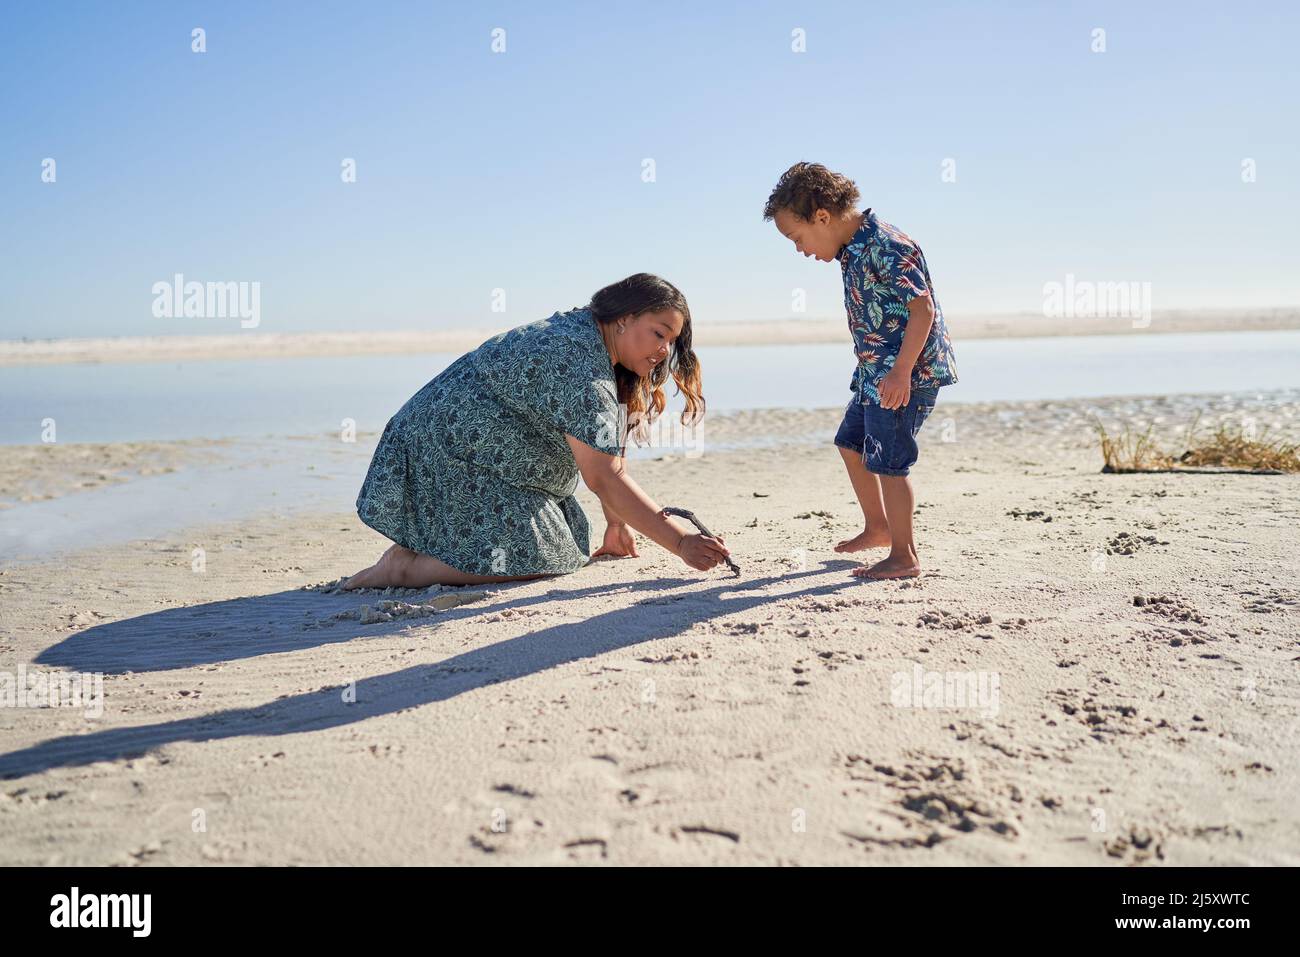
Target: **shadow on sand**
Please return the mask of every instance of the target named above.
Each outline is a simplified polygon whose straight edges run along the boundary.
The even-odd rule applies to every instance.
[[[680,633],[695,623],[741,612],[777,598],[823,595],[862,585],[863,580],[847,577],[816,587],[773,595],[759,590],[769,585],[856,567],[858,562],[832,559],[816,569],[753,580],[725,579],[712,588],[672,595],[674,587],[698,584],[698,579],[655,579],[621,587],[606,585],[513,598],[497,593],[497,601],[458,608],[442,614],[450,618],[476,617],[505,609],[601,594],[652,592],[651,597],[578,622],[564,622],[445,659],[355,681],[355,702],[345,702],[342,684],[261,704],[173,721],[66,736],[0,755],[0,778],[22,777],[54,768],[139,756],[175,741],[201,742],[241,736],[271,736],[336,727],[448,699],[479,688],[525,677],[554,667]],[[86,629],[40,655],[36,663],[107,674],[162,670],[298,650],[355,639],[389,637],[412,626],[401,621],[366,627],[345,618],[328,628],[302,630],[304,617],[327,618],[337,611],[367,603],[365,599],[296,590],[157,612]],[[442,619],[416,619],[413,625],[426,627]]]

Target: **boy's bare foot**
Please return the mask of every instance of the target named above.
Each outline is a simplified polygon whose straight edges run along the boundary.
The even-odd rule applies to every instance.
[[[841,541],[834,547],[834,551],[840,553],[850,553],[877,547],[888,547],[892,544],[888,529],[881,531],[867,529],[855,537]]]
[[[856,577],[864,577],[877,580],[917,577],[920,573],[919,560],[914,552],[904,555],[896,555],[891,552],[890,556],[871,566],[864,566],[853,570],[852,574]]]

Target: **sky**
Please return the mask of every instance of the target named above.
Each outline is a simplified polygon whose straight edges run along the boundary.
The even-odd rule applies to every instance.
[[[516,326],[586,302],[594,290],[636,271],[659,273],[684,291],[696,322],[843,316],[839,266],[804,260],[761,214],[779,174],[797,160],[818,161],[856,180],[865,206],[911,235],[924,250],[946,315],[1043,311],[1045,284],[1064,280],[1149,283],[1153,309],[1300,305],[1299,60],[1292,49],[1300,18],[1294,3],[695,3],[17,3],[0,5],[0,339],[240,332],[237,317],[157,316],[155,284],[174,280],[259,284],[258,332],[402,330]],[[202,28],[205,52],[194,52],[194,29]]]

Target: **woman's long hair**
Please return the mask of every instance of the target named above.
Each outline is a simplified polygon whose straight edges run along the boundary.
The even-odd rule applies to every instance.
[[[682,330],[675,340],[668,361],[657,363],[649,376],[640,376],[620,365],[615,365],[618,401],[626,406],[629,425],[638,437],[646,436],[645,426],[662,414],[666,404],[662,388],[670,374],[686,402],[680,421],[687,426],[695,424],[704,415],[705,405],[701,389],[700,364],[693,350],[690,310],[683,294],[669,282],[652,274],[638,273],[603,288],[593,295],[589,307],[598,323],[606,325],[630,314],[635,317],[647,312],[674,309],[683,316]]]

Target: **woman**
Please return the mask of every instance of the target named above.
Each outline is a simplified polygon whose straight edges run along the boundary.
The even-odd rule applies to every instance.
[[[660,511],[627,473],[623,442],[625,421],[643,423],[660,415],[665,407],[662,386],[670,374],[685,399],[684,425],[703,415],[699,363],[691,347],[690,313],[683,295],[667,281],[642,272],[598,291],[588,305],[504,332],[454,362],[408,401],[389,422],[380,439],[356,503],[360,519],[395,542],[373,566],[349,578],[343,588],[414,587],[521,580],[574,572],[589,561],[589,525],[574,494],[579,474],[601,502],[607,522],[603,545],[594,555],[637,556],[634,528],[699,570],[710,569],[730,555],[722,539],[694,533]]]

